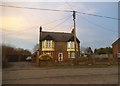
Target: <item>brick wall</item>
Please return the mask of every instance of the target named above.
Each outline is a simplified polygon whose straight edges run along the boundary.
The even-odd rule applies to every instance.
[[[116,60],[118,56],[118,53],[120,53],[120,41],[118,42],[117,42],[112,45],[113,49],[113,55]]]

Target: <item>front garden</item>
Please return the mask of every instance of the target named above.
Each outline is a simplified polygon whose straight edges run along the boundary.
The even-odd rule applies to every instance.
[[[39,59],[39,66],[53,66],[55,62],[53,61],[55,61],[53,57],[51,55],[47,54],[43,54],[38,57]]]
[[[108,67],[113,66],[118,64],[115,64],[114,59],[110,58],[111,59],[107,58],[100,58],[86,57],[80,57],[77,59],[77,63],[75,66],[73,58],[71,61],[71,59],[67,59],[69,60],[65,62],[59,62],[54,59],[51,55],[47,54],[43,54],[38,57],[39,59],[39,66],[42,67],[74,67],[72,66],[77,67],[94,67],[92,68],[97,67]]]

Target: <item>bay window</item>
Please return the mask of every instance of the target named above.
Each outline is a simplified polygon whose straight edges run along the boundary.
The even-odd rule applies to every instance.
[[[68,49],[74,49],[75,47],[74,46],[74,42],[72,41],[68,42],[67,45]]]
[[[54,44],[52,40],[44,40],[42,43],[42,47],[45,48],[53,48],[54,46]]]

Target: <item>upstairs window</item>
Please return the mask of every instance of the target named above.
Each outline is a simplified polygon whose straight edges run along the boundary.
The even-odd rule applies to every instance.
[[[51,41],[46,41],[46,48],[51,48]]]
[[[68,42],[67,46],[68,44],[67,48],[68,46],[68,49],[72,49],[76,47],[74,47],[74,42],[70,42],[72,41]]]
[[[68,47],[70,50],[71,46],[71,42],[68,42]]]
[[[43,48],[53,48],[54,46],[54,44],[52,40],[44,40],[43,42],[43,46],[42,44]]]

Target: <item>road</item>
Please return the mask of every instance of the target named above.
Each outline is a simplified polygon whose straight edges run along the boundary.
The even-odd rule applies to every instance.
[[[8,68],[4,68],[3,71],[3,84],[117,84],[118,82],[118,67],[116,66],[111,67],[107,68],[42,68],[35,66],[35,64],[27,62],[20,62],[18,63],[12,63],[12,67]]]

